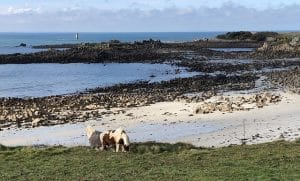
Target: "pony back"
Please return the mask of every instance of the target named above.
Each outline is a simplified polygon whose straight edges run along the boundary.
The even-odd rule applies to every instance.
[[[114,134],[116,134],[120,135],[124,133],[126,133],[124,129],[121,127],[120,127],[114,131]]]

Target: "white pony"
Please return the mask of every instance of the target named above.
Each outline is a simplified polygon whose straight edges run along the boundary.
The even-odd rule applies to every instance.
[[[92,127],[91,126],[87,126],[86,130],[88,139],[91,147],[96,148],[96,149],[101,148],[102,145],[101,142],[100,138],[101,132],[100,132],[96,130]]]
[[[103,132],[100,135],[100,141],[102,144],[101,150],[102,148],[102,150],[106,149],[105,150],[110,146],[115,145],[116,147],[116,152],[119,152],[121,145],[121,151],[124,152],[130,151],[129,150],[129,146],[130,144],[128,135],[126,133],[123,128],[119,128],[115,130],[111,130]]]

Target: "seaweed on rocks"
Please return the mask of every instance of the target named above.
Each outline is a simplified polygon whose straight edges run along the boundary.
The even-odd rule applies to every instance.
[[[287,89],[292,92],[299,94],[300,94],[300,66],[298,66],[292,69],[278,72],[272,72],[267,74],[268,76],[270,81],[274,84],[280,87]]]
[[[66,45],[49,45],[37,46],[40,48],[49,48],[49,50],[41,52],[24,54],[0,55],[0,64],[8,64],[12,63],[15,64],[38,63],[100,63],[111,62],[122,63],[139,62],[143,63],[156,62],[162,62],[168,60],[181,58],[181,51],[195,51],[199,52],[205,56],[237,56],[236,54],[232,55],[231,53],[222,53],[208,50],[207,48],[238,47],[257,48],[261,46],[259,43],[247,42],[230,42],[208,41],[201,41],[178,43],[162,43],[159,41],[148,41],[129,43],[93,43]],[[69,48],[64,50],[56,50],[52,48]]]
[[[183,94],[203,91],[209,92],[223,90],[240,90],[249,89],[254,87],[254,82],[258,77],[248,75],[246,76],[235,76],[229,77],[228,76],[198,76],[191,78],[180,78],[159,83],[150,83],[145,82],[126,84],[122,84],[110,87],[93,89],[82,93],[71,95],[65,95],[51,96],[39,98],[28,98],[24,99],[18,98],[0,98],[0,128],[5,129],[15,127],[32,127],[44,125],[48,125],[63,124],[71,122],[80,122],[92,119],[101,118],[110,108],[120,108],[144,106],[158,102],[180,100],[191,101],[204,100],[202,99],[191,100]]]

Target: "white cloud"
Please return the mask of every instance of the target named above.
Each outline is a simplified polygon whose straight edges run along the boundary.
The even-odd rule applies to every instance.
[[[1,8],[0,15],[10,15],[23,14],[27,14],[29,13],[34,14],[41,13],[41,9],[39,8],[16,8],[11,6],[7,8]]]
[[[300,5],[284,6],[278,9],[273,9],[259,10],[236,5],[232,3],[228,3],[218,8],[211,8],[207,7],[197,8],[183,8],[173,7],[162,9],[151,9],[147,10],[135,9],[126,9],[112,10],[97,8],[82,8],[75,6],[68,8],[61,8],[55,11],[51,11],[39,8],[15,8],[7,9],[4,13],[0,14],[1,31],[92,31],[104,32],[135,31],[220,31],[243,30],[294,30],[299,29],[300,25],[298,18],[300,14]]]

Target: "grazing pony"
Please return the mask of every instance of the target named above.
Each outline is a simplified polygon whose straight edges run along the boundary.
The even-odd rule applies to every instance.
[[[120,128],[113,130],[106,131],[100,134],[100,140],[102,144],[101,150],[102,148],[102,150],[106,149],[105,150],[110,146],[115,145],[116,149],[116,152],[119,152],[121,145],[121,150],[122,152],[126,152],[129,151],[129,144],[130,146],[129,138],[124,129]]]
[[[101,132],[96,130],[90,126],[87,126],[86,130],[88,139],[91,147],[94,148],[98,149],[99,147],[100,149],[102,145],[101,142],[100,138]]]

